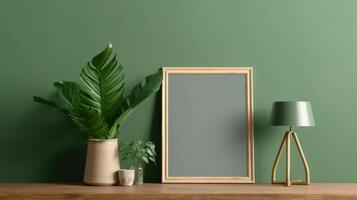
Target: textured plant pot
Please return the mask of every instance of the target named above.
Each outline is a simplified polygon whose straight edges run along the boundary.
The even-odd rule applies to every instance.
[[[117,139],[106,140],[94,139],[89,139],[88,141],[86,161],[85,168],[84,179],[84,183],[88,185],[95,185],[99,186],[110,185],[114,185],[118,183],[118,171],[120,168],[119,162],[118,143]]]
[[[134,182],[135,176],[135,170],[133,169],[120,169],[119,172],[119,184],[123,186],[132,186]]]

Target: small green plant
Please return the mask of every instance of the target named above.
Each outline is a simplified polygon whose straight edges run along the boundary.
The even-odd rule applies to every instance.
[[[128,160],[132,161],[134,165],[137,165],[143,163],[149,164],[150,162],[155,163],[156,163],[156,159],[155,161],[156,155],[155,148],[155,144],[150,141],[145,143],[140,140],[135,140],[131,141],[125,141],[120,143],[120,148],[121,156],[120,156],[122,160]]]
[[[143,184],[143,170],[142,163],[144,163],[148,164],[151,162],[155,164],[156,163],[155,158],[156,158],[155,145],[151,142],[150,141],[145,143],[139,140],[132,140],[134,141],[125,142],[121,142],[120,147],[121,156],[120,156],[123,161],[128,160],[132,161],[132,165],[133,164],[131,168],[135,169],[135,184],[138,185]]]
[[[128,95],[124,97],[124,74],[122,65],[118,63],[116,55],[112,56],[112,45],[108,44],[106,48],[96,56],[92,58],[82,70],[80,77],[80,83],[69,81],[60,81],[54,82],[54,86],[59,97],[56,101],[51,101],[34,95],[33,100],[39,103],[54,107],[72,119],[73,122],[78,125],[80,129],[87,134],[89,138],[96,139],[113,139],[117,137],[124,122],[136,106],[152,94],[159,90],[162,79],[162,70],[160,69],[157,73],[147,76],[141,83],[134,87]]]

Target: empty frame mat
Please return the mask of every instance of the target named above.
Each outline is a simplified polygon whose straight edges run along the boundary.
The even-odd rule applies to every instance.
[[[162,175],[162,182],[167,183],[254,183],[253,149],[252,92],[252,67],[165,67],[163,71],[164,75],[163,88],[163,147],[162,158],[163,162]]]

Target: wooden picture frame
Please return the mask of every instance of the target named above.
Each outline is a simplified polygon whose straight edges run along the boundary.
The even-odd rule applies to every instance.
[[[162,95],[162,183],[255,183],[254,172],[253,123],[253,85],[252,81],[253,67],[164,67],[163,72]],[[243,127],[239,137],[246,138],[239,142],[243,145],[235,145],[235,139],[232,143],[232,151],[236,148],[244,149],[239,154],[245,153],[243,158],[238,158],[237,165],[233,162],[233,166],[224,166],[231,170],[231,174],[226,175],[220,170],[226,168],[209,169],[210,164],[196,167],[194,169],[204,169],[208,172],[190,171],[190,163],[185,163],[185,160],[181,159],[183,155],[177,156],[173,154],[184,154],[197,163],[190,153],[187,153],[187,144],[195,139],[189,139],[192,135],[185,126],[187,122],[195,127],[193,120],[187,121],[191,114],[198,115],[199,109],[191,113],[189,108],[183,109],[172,107],[176,105],[186,105],[187,96],[186,93],[180,94],[180,92],[187,90],[193,94],[193,101],[196,101],[200,92],[184,85],[186,84],[195,83],[195,89],[207,87],[203,84],[210,85],[210,79],[214,87],[220,83],[227,82],[227,86],[218,91],[242,91],[241,93],[247,96],[235,95],[239,98],[243,98],[242,102],[238,107],[244,107],[244,113],[240,111],[239,116],[243,116],[241,127]],[[205,139],[210,137],[202,137],[201,144],[196,144],[201,148],[217,140],[209,141]],[[200,162],[204,163],[215,163],[208,159],[215,159],[206,156],[199,156]],[[171,119],[171,117],[179,115],[171,112],[188,112],[183,117]],[[235,105],[238,101],[234,98],[229,102],[229,98],[221,97],[228,102],[227,105]],[[208,151],[212,147],[219,148],[219,143],[205,147]],[[224,137],[224,132],[216,131],[221,134],[214,134],[213,137]],[[227,152],[232,152],[224,143],[221,147]],[[177,97],[183,96],[184,100],[173,100],[177,99],[174,92],[178,92]],[[235,174],[235,166],[240,166],[240,173]],[[200,130],[204,125],[200,124],[193,130]],[[176,166],[173,162],[178,162],[182,169]],[[235,121],[227,125],[237,126]],[[185,137],[172,142],[174,138]],[[203,117],[194,119],[206,119],[207,114]],[[225,92],[231,96],[235,92]],[[218,156],[223,161],[226,156]],[[236,129],[229,128],[230,131],[236,132]],[[179,127],[185,127],[186,129],[181,131]],[[218,108],[225,107],[225,105],[219,105]],[[219,162],[223,166],[226,162]],[[197,76],[200,80],[197,79],[193,76]],[[231,132],[228,137],[232,137]],[[198,88],[197,83],[201,85]],[[208,116],[214,116],[214,113]],[[205,134],[205,131],[199,134]],[[179,157],[178,161],[174,159]],[[183,141],[188,138],[187,142]],[[216,154],[217,150],[212,153]],[[225,141],[233,141],[228,139]],[[189,172],[184,172],[188,169]],[[207,158],[205,162],[204,157]],[[243,160],[241,163],[239,159]],[[231,153],[230,155],[236,156]],[[221,120],[215,120],[214,122]],[[190,152],[196,152],[196,150]]]

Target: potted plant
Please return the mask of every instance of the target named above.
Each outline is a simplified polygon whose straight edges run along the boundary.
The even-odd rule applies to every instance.
[[[151,142],[150,141],[145,143],[139,140],[132,140],[134,141],[125,142],[121,142],[120,149],[121,154],[121,158],[123,161],[126,160],[130,160],[133,164],[132,168],[135,169],[135,177],[134,184],[138,185],[139,184],[143,184],[143,168],[142,164],[144,163],[148,164],[151,162],[155,164],[156,163],[155,158],[156,158],[155,145]]]
[[[82,131],[88,135],[88,142],[85,171],[84,176],[84,183],[91,185],[112,185],[118,183],[118,177],[117,173],[120,167],[119,163],[118,146],[117,138],[123,124],[135,107],[153,93],[159,90],[162,79],[162,73],[161,68],[157,73],[147,76],[141,83],[134,87],[128,95],[124,96],[124,74],[122,65],[118,63],[116,56],[112,54],[112,45],[108,44],[104,50],[90,60],[82,70],[80,77],[80,83],[69,81],[60,81],[54,82],[54,86],[59,97],[57,100],[51,101],[34,95],[33,100],[39,103],[54,107],[69,117]]]

